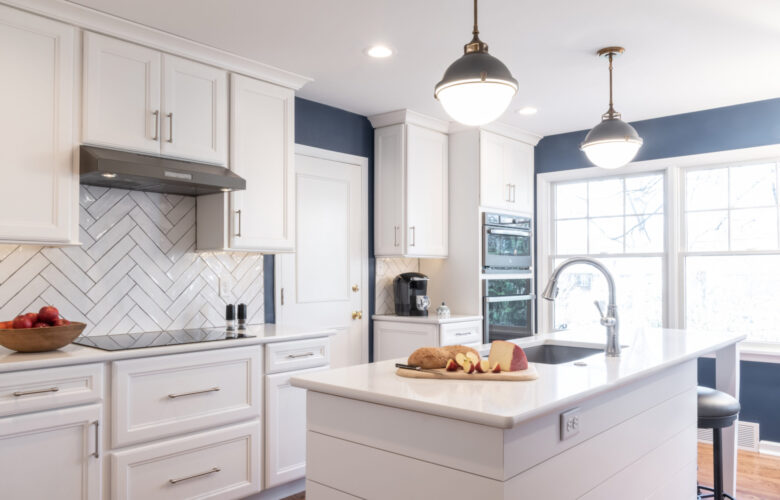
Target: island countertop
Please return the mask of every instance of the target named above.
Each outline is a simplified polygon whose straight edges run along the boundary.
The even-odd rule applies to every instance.
[[[511,428],[535,417],[562,409],[575,403],[660,372],[670,367],[714,352],[734,344],[745,338],[744,334],[667,329],[626,330],[621,332],[622,355],[608,359],[602,352],[579,360],[577,365],[573,362],[555,365],[535,363],[540,378],[534,381],[508,382],[403,378],[395,374],[395,360],[348,367],[294,377],[291,381],[292,385],[313,391],[501,428]],[[523,348],[548,342],[560,345],[605,348],[605,333],[600,329],[591,331],[556,332],[513,341]],[[490,346],[486,345],[481,349],[485,355]]]

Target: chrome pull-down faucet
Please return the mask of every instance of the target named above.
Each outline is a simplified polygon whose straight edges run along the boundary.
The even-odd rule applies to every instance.
[[[554,269],[542,295],[544,299],[552,301],[556,299],[559,290],[557,285],[558,279],[563,270],[572,265],[577,264],[587,264],[593,266],[603,274],[607,280],[609,293],[607,309],[604,313],[602,303],[595,301],[594,302],[601,316],[600,324],[606,328],[607,337],[606,350],[606,355],[612,357],[616,357],[620,355],[621,349],[619,341],[619,326],[616,301],[616,296],[614,279],[608,270],[599,262],[593,259],[587,258],[572,258],[561,263],[558,267]]]

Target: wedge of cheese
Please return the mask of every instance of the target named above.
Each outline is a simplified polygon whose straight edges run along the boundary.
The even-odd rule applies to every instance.
[[[511,342],[500,340],[492,341],[489,356],[489,362],[491,367],[500,366],[501,371],[516,371],[528,369],[528,363],[527,358],[523,350],[517,345]]]

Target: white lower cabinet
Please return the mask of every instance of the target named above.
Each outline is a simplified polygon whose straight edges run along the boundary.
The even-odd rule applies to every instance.
[[[96,500],[100,498],[100,483],[102,452],[99,436],[101,415],[101,405],[83,406],[0,418],[0,497],[7,500],[47,499],[70,500]]]
[[[305,476],[306,456],[306,390],[294,387],[290,383],[290,379],[297,375],[325,370],[328,366],[318,368],[266,375],[266,398],[265,427],[266,433],[265,474],[265,487],[268,488],[301,478]]]
[[[415,350],[421,347],[434,347],[452,345],[465,345],[476,348],[482,345],[482,324],[478,316],[467,320],[444,323],[440,323],[434,318],[427,318],[423,319],[410,317],[408,321],[403,321],[396,319],[385,321],[374,319],[374,356],[376,361],[408,357]]]
[[[179,438],[154,443],[112,453],[111,498],[115,500],[136,499],[147,500],[197,498],[241,498],[259,491],[261,483],[261,428],[259,419],[248,422]]]

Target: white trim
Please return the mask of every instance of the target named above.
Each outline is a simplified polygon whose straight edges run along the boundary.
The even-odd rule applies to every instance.
[[[164,52],[196,61],[296,90],[298,90],[313,79],[197,42],[64,0],[0,0],[1,3],[78,27],[138,44]]]
[[[759,453],[764,454],[776,456],[780,457],[780,442],[776,442],[761,440],[759,443]]]
[[[536,146],[543,136],[541,136],[507,124],[499,122],[493,122],[479,127],[467,126],[457,122],[450,122],[449,127],[450,133],[455,133],[472,130],[482,130],[523,142],[531,145]]]
[[[379,128],[393,125],[404,124],[413,124],[445,134],[449,132],[450,126],[448,122],[424,115],[408,109],[403,109],[370,116],[368,118],[374,128]]]
[[[295,154],[300,155],[359,166],[361,170],[362,185],[361,214],[361,282],[360,287],[363,292],[361,296],[361,309],[365,312],[361,321],[361,328],[362,332],[361,339],[362,343],[361,350],[361,363],[369,363],[369,323],[370,319],[369,308],[369,269],[368,194],[369,190],[368,177],[368,158],[299,144],[295,144]],[[275,278],[275,311],[281,311],[280,295],[281,281]],[[277,273],[277,265],[275,261],[275,273]]]

